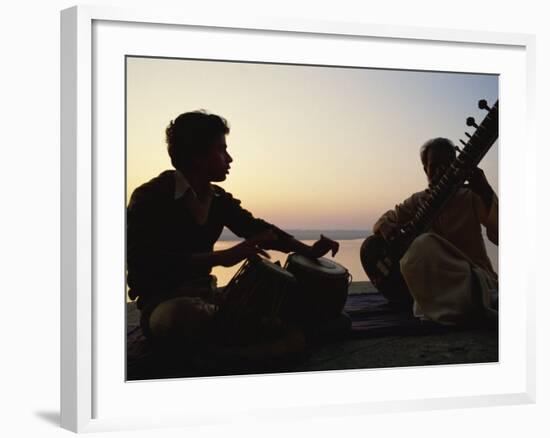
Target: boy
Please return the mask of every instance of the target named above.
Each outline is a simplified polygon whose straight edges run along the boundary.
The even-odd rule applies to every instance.
[[[131,196],[127,211],[127,263],[130,297],[138,300],[137,305],[141,312],[141,325],[146,337],[195,341],[210,335],[215,314],[213,278],[210,274],[213,266],[232,266],[248,258],[260,254],[268,257],[265,249],[274,249],[285,252],[297,252],[313,258],[321,257],[331,250],[333,257],[338,250],[338,243],[322,236],[310,248],[275,226],[254,216],[240,206],[240,201],[214,183],[224,181],[229,173],[232,159],[227,150],[226,137],[229,133],[228,123],[221,117],[201,110],[179,115],[166,129],[166,139],[171,162],[175,170],[168,170],[136,189]],[[214,245],[225,226],[245,240],[225,250],[213,251]]]

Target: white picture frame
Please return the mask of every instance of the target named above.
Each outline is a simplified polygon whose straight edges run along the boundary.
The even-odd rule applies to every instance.
[[[77,432],[219,423],[250,419],[270,421],[278,417],[299,418],[413,410],[528,403],[535,400],[534,267],[512,255],[535,247],[535,218],[525,209],[513,205],[534,206],[535,167],[529,152],[535,148],[531,125],[534,97],[534,36],[528,35],[368,25],[360,23],[316,22],[300,19],[278,19],[249,17],[222,19],[152,10],[140,11],[100,7],[80,6],[61,11],[61,121],[61,240],[61,426]],[[355,44],[382,44],[395,56],[374,55],[378,67],[459,70],[475,64],[480,71],[501,75],[501,240],[505,246],[499,265],[502,272],[500,362],[495,364],[316,373],[281,376],[262,376],[176,380],[157,382],[127,383],[120,379],[123,335],[123,307],[109,306],[109,297],[100,294],[111,284],[120,287],[121,267],[110,266],[103,256],[107,244],[116,245],[125,234],[120,225],[125,212],[116,193],[110,196],[108,186],[124,180],[124,166],[120,167],[120,136],[123,125],[123,77],[120,73],[121,54],[128,53],[126,43],[141,44],[138,54],[181,55],[179,47],[164,45],[164,34],[181,30],[197,44],[186,55],[216,60],[216,38],[225,31],[244,44],[249,60],[266,61],[275,59],[300,62],[300,53],[278,53],[279,40],[295,39],[294,45],[320,43],[329,50],[311,51],[312,61],[342,62],[334,47]],[[145,416],[130,405],[139,397],[156,401]],[[117,156],[108,160],[97,146],[112,143]],[[343,390],[349,384],[364,384],[370,391],[357,393]],[[511,232],[518,223],[530,224],[522,238]],[[300,388],[292,403],[283,395],[286,387]],[[229,400],[225,395],[235,390],[237,384],[242,400]],[[206,403],[198,394],[217,395],[218,403]],[[521,291],[519,300],[512,305],[507,290]],[[192,404],[180,399],[175,403],[175,392],[194,399]],[[124,246],[109,249],[123,260]],[[458,60],[441,54],[448,50],[459,52]],[[514,184],[510,181],[511,163],[515,163]],[[383,389],[389,380],[396,383],[390,391]],[[411,57],[413,47],[417,47],[418,60]],[[323,393],[315,391],[322,379]],[[513,146],[521,143],[522,156]],[[437,382],[446,382],[455,380],[453,387]],[[252,43],[261,38],[261,47]],[[514,261],[514,270],[505,270]],[[244,56],[235,52],[233,60]]]

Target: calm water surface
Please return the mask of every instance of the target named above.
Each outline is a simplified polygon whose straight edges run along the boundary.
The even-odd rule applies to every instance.
[[[353,240],[343,240],[339,241],[340,245],[339,251],[333,259],[329,254],[327,257],[346,267],[353,277],[353,281],[368,281],[368,278],[362,268],[359,257],[359,253],[361,245],[364,239],[357,239]],[[212,273],[218,278],[218,286],[222,286],[226,285],[242,264],[237,265],[229,268],[221,267],[215,267]],[[487,241],[486,243],[489,256],[496,272],[498,273],[498,247]],[[279,261],[283,266],[288,255],[275,251],[267,251],[271,256],[271,261]],[[222,241],[216,243],[215,250],[220,250],[225,249],[234,245],[239,242],[231,241]],[[313,244],[314,240],[304,240],[303,242],[309,245]]]
[[[329,255],[327,257],[346,267],[351,274],[353,281],[369,281],[362,267],[359,258],[360,247],[364,239],[357,239],[353,240],[340,240],[340,250],[334,258]],[[241,263],[237,265],[229,268],[221,267],[214,267],[212,273],[218,278],[218,286],[222,286],[226,285],[237,271],[241,265]],[[488,254],[496,272],[498,273],[498,247],[487,241],[486,242]],[[271,256],[271,261],[279,261],[283,266],[288,255],[277,251],[268,251]],[[238,243],[237,241],[220,241],[215,244],[215,250],[221,250],[232,246]],[[303,240],[303,242],[309,245],[313,244],[315,240]]]

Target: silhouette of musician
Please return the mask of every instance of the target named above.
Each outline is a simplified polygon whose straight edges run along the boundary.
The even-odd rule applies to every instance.
[[[216,312],[216,307],[213,303],[216,287],[211,271],[214,266],[232,266],[258,253],[267,257],[266,249],[275,249],[286,253],[295,252],[314,258],[320,257],[331,251],[333,256],[338,250],[338,243],[323,236],[311,246],[304,244],[274,225],[255,217],[241,206],[241,202],[214,183],[226,180],[233,160],[228,151],[226,137],[229,133],[229,126],[224,118],[201,110],[181,114],[166,128],[166,139],[173,170],[167,170],[139,187],[132,193],[127,210],[127,277],[130,297],[136,300],[141,313],[141,326],[146,336],[159,339],[196,340],[206,336]],[[225,226],[244,240],[227,249],[214,251],[214,246]]]
[[[399,262],[400,271],[410,294],[414,315],[444,324],[452,325],[483,321],[494,321],[497,315],[490,297],[498,287],[498,278],[488,257],[482,232],[484,228],[489,240],[498,245],[498,199],[481,169],[475,168],[469,177],[467,186],[460,187],[436,218],[428,232],[418,235]],[[430,190],[439,180],[456,157],[455,145],[447,138],[435,138],[428,141],[421,147],[420,157],[429,185],[428,189],[414,194],[383,215],[373,226],[374,233],[388,239],[401,227],[409,222],[430,194]],[[363,263],[365,254],[361,254]]]

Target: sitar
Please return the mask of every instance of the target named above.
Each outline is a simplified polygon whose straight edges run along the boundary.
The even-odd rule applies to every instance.
[[[497,139],[498,135],[498,99],[492,107],[488,107],[486,100],[479,100],[478,108],[489,111],[478,126],[472,116],[467,119],[466,124],[476,128],[474,134],[465,133],[468,138],[467,142],[460,140],[464,147],[459,149],[456,157],[437,182],[428,190],[425,198],[410,221],[396,229],[394,233],[385,238],[377,234],[368,237],[363,243],[361,249],[361,261],[364,269],[373,284],[388,300],[392,304],[398,306],[410,306],[412,299],[407,286],[401,274],[399,262],[415,238],[429,230],[435,220],[480,162]]]

